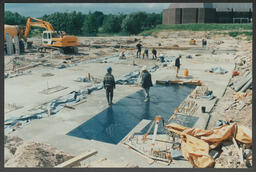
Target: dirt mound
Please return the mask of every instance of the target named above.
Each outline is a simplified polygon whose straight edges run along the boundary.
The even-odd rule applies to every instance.
[[[9,135],[5,135],[4,138],[4,142],[5,148],[9,149],[9,151],[13,154],[15,154],[17,147],[21,145],[23,143],[23,139],[20,138],[16,136]]]
[[[23,140],[15,136],[10,136],[12,137],[5,136],[5,149],[8,154],[6,154],[5,158],[5,167],[29,167],[50,168],[70,159],[74,157],[49,145],[35,142],[21,141]]]

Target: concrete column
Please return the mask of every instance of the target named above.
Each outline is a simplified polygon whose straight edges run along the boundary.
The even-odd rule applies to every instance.
[[[15,34],[14,38],[15,52],[15,54],[20,55],[20,49],[19,40],[17,36]]]
[[[12,39],[9,33],[6,33],[6,40],[7,54],[8,55],[14,54],[13,44]]]

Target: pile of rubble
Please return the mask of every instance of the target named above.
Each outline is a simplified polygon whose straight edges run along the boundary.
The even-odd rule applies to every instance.
[[[160,135],[156,136],[155,130],[153,135],[148,135],[151,128],[151,126],[146,134],[138,133],[134,133],[125,139],[123,143],[143,156],[148,159],[152,159],[152,163],[156,161],[166,162],[166,165],[175,163],[177,161],[182,161],[186,160],[191,163],[192,166],[198,168],[207,168],[211,167],[220,168],[244,168],[252,166],[252,153],[251,149],[252,141],[252,135],[250,131],[247,127],[241,126],[236,123],[232,123],[226,124],[214,129],[208,130],[199,129],[195,128],[191,128],[174,123],[170,123],[163,126],[167,131],[167,135]],[[228,165],[226,160],[222,161],[228,156],[233,156],[233,158],[228,160]]]
[[[217,125],[218,126],[232,122],[236,122],[240,125],[247,127],[250,133],[252,130],[252,58],[251,45],[249,46],[239,47],[246,53],[242,54],[238,54],[235,58],[235,68],[233,72],[228,86],[225,93],[214,108],[208,128],[212,128]],[[236,146],[230,142],[226,142],[222,148],[220,156],[216,160],[215,167],[220,168],[239,168],[245,166],[241,162],[241,156],[246,162],[246,166],[250,168],[252,164],[251,155],[252,150],[250,145],[246,147],[242,144],[238,145],[239,150],[240,148],[240,157],[236,150]]]
[[[47,168],[51,168],[68,160],[72,158],[73,158],[73,156],[68,154],[53,147],[49,145],[40,143],[34,142],[25,141],[20,138],[16,136],[14,136],[6,135],[4,138],[4,142],[5,146],[4,151],[5,167],[28,167]]]

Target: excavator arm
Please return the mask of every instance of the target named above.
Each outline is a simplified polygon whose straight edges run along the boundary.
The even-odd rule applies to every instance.
[[[50,23],[39,19],[29,17],[27,20],[26,26],[24,34],[24,35],[25,40],[28,36],[30,31],[31,26],[36,27],[44,28],[49,31],[54,31],[54,29]],[[34,20],[36,21],[31,21]]]

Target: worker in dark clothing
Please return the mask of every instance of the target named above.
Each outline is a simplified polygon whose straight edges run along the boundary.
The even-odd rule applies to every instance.
[[[19,42],[19,44],[20,52],[23,53],[24,53],[25,45],[24,47],[24,43],[21,39]]]
[[[205,48],[207,44],[207,41],[204,39],[202,39],[202,47]]]
[[[153,60],[156,59],[157,59],[157,52],[155,48],[153,48],[152,52],[153,56]]]
[[[137,58],[140,58],[141,53],[141,49],[142,45],[141,46],[141,41],[136,45],[137,51]]]
[[[104,87],[106,90],[106,95],[109,106],[110,105],[114,104],[112,103],[113,97],[113,89],[115,89],[115,80],[113,75],[112,74],[112,68],[110,67],[108,68],[107,69],[107,73],[104,78],[103,83]]]
[[[151,75],[147,70],[145,65],[142,69],[142,74],[141,78],[142,77],[141,81],[141,85],[143,88],[145,96],[145,100],[143,101],[148,102],[150,97],[149,94],[150,87],[152,87],[153,86],[151,78]]]
[[[161,53],[159,57],[161,63],[164,63],[165,62],[164,57],[163,53],[162,55]]]
[[[176,69],[177,67],[176,74],[176,78],[178,78],[178,74],[180,67],[181,63],[180,65],[180,60],[181,56],[180,54],[178,58],[176,58],[175,63]]]
[[[148,59],[148,51],[147,47],[144,51],[143,56],[143,60],[145,55],[146,55]]]

